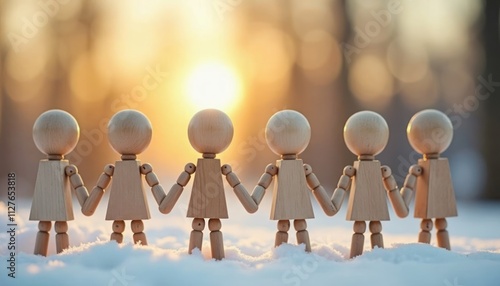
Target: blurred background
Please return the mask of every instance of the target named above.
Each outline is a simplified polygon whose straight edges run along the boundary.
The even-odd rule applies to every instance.
[[[107,143],[106,126],[109,118],[119,110],[131,108],[140,110],[150,118],[153,126],[153,139],[149,149],[139,156],[140,161],[151,163],[164,185],[172,184],[187,162],[194,162],[200,155],[191,148],[187,136],[187,125],[193,114],[204,108],[218,108],[229,114],[233,121],[235,132],[233,143],[220,157],[224,163],[230,163],[248,189],[253,188],[267,164],[279,158],[265,144],[264,129],[269,116],[282,109],[296,109],[308,118],[312,128],[311,142],[301,158],[312,167],[325,187],[332,192],[344,166],[357,159],[345,146],[342,133],[344,123],[352,113],[367,109],[378,112],[387,119],[391,134],[387,148],[377,158],[391,167],[400,186],[409,168],[420,156],[411,149],[406,137],[406,126],[413,114],[427,107],[444,111],[454,123],[454,140],[443,156],[449,158],[457,197],[461,200],[500,199],[500,155],[498,151],[500,118],[499,1],[441,0],[429,1],[344,1],[211,0],[207,1],[130,0],[124,1],[42,0],[30,1],[0,0],[1,45],[0,50],[0,186],[6,186],[7,172],[17,173],[18,197],[32,197],[38,162],[45,157],[34,145],[31,132],[34,121],[45,110],[57,108],[71,112],[80,124],[81,133],[78,145],[67,158],[77,165],[88,187],[92,188],[105,165],[120,159]]]

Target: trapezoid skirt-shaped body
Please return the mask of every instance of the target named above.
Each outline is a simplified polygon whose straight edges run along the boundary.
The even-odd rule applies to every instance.
[[[106,220],[141,220],[150,218],[150,214],[146,196],[143,186],[142,180],[142,176],[140,172],[140,161],[132,160],[116,161],[111,186],[107,212],[106,216]]]
[[[187,217],[194,218],[205,218],[224,219],[228,217],[227,207],[222,178],[221,164],[219,159],[204,159],[200,158],[197,162],[196,171],[191,195],[187,213]]]
[[[308,187],[306,183],[306,178],[302,159],[296,159],[294,160],[277,160],[276,164],[278,168],[278,172],[275,178],[273,193],[273,199],[271,209],[270,220],[305,219],[314,218],[314,216]]]
[[[65,169],[69,164],[67,160],[40,160],[39,165],[29,220],[42,221],[69,221],[74,219],[71,195],[71,190],[69,184],[69,180],[65,173]]]
[[[417,182],[415,200],[415,210],[414,217],[426,219],[452,217],[457,216],[457,210],[455,196],[452,183],[448,160],[445,158],[441,158],[437,159],[419,159],[418,164],[422,169],[422,174],[417,178]]]
[[[352,221],[381,221],[390,219],[388,211],[386,190],[383,185],[383,179],[381,171],[381,166],[379,160],[375,160],[371,161],[355,161],[353,167],[355,168],[356,172],[352,179],[350,194],[346,219]]]

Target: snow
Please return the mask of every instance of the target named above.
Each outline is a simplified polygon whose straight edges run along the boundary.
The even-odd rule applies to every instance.
[[[365,238],[365,253],[354,259],[348,259],[352,226],[352,222],[345,221],[345,208],[333,217],[326,217],[318,206],[314,205],[316,219],[307,221],[312,245],[312,254],[304,253],[304,245],[295,245],[295,231],[290,231],[290,243],[273,249],[276,222],[268,219],[270,197],[265,198],[257,214],[247,214],[228,192],[230,220],[223,220],[222,228],[226,250],[226,258],[222,261],[210,260],[209,229],[205,228],[203,250],[187,255],[187,247],[192,220],[185,218],[186,193],[171,214],[163,215],[154,206],[154,199],[149,200],[152,218],[144,222],[149,246],[132,245],[131,240],[130,221],[124,234],[124,243],[120,245],[108,241],[112,223],[104,220],[106,202],[104,198],[95,215],[89,218],[77,213],[74,221],[69,222],[70,249],[59,255],[55,255],[53,230],[52,229],[48,258],[32,255],[37,226],[37,222],[28,221],[30,202],[21,202],[16,216],[17,232],[16,278],[7,277],[6,261],[9,257],[6,247],[9,238],[5,228],[0,234],[0,259],[4,262],[0,275],[0,285],[108,285],[123,286],[146,285],[360,285],[364,284],[403,285],[441,285],[445,286],[472,285],[500,285],[500,203],[459,203],[459,217],[448,219],[452,251],[447,251],[434,246],[416,243],[420,221],[411,217],[400,219],[391,212],[391,221],[383,222],[385,249],[369,249],[369,234]],[[7,222],[7,211],[4,203],[0,203],[0,224],[3,229]]]

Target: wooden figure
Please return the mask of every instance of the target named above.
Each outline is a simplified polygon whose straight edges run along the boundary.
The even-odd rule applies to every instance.
[[[249,194],[229,165],[221,165],[220,160],[215,158],[217,154],[223,152],[231,143],[233,135],[233,126],[229,117],[221,111],[213,109],[205,109],[195,114],[188,125],[188,135],[190,143],[195,150],[202,154],[202,158],[198,159],[196,167],[192,162],[187,164],[184,171],[178,178],[177,183],[173,185],[167,196],[161,198],[160,209],[161,213],[169,213],[179,197],[183,189],[189,181],[192,174],[196,172],[187,213],[187,217],[193,218],[192,229],[189,245],[189,255],[195,248],[202,249],[203,234],[202,232],[205,227],[205,219],[209,219],[208,224],[210,235],[212,257],[218,260],[225,258],[220,219],[228,218],[227,208],[222,179],[223,174],[227,181],[246,210],[250,213],[254,213],[257,209],[260,201]]]
[[[288,241],[288,233],[290,226],[290,220],[293,219],[298,244],[305,243],[305,251],[310,253],[311,249],[306,219],[314,218],[307,182],[310,182],[310,186],[322,188],[320,184],[309,165],[303,163],[298,157],[306,148],[310,141],[311,129],[308,120],[300,113],[293,110],[283,110],[274,114],[268,121],[265,132],[268,146],[275,154],[280,155],[281,159],[276,161],[276,165],[270,164],[266,167],[265,172],[260,179],[252,194],[260,203],[265,192],[275,176],[270,219],[278,221],[277,226],[278,230],[275,239],[275,248]]]
[[[59,254],[69,247],[68,227],[67,221],[74,220],[70,184],[74,189],[80,205],[83,207],[89,196],[76,167],[63,157],[74,149],[79,139],[79,127],[77,122],[71,114],[61,110],[49,110],[40,115],[33,125],[33,137],[35,144],[40,151],[47,155],[47,159],[41,160],[39,165],[29,220],[39,221],[34,251],[35,255],[47,256],[49,239],[49,232],[53,221],[55,221],[56,241],[56,249]]]
[[[364,243],[364,233],[366,229],[366,221],[370,221],[369,228],[371,233],[371,246],[384,248],[381,221],[389,220],[389,215],[384,188],[389,191],[397,190],[397,186],[389,167],[381,165],[379,161],[375,160],[375,156],[382,152],[388,142],[389,132],[387,124],[383,117],[373,111],[362,111],[352,115],[347,121],[344,127],[344,139],[348,149],[358,157],[353,166],[346,166],[330,201],[322,188],[315,187],[313,192],[327,215],[334,215],[341,206],[346,189],[351,188],[346,219],[354,222],[350,258],[362,254]],[[319,185],[309,183],[313,187]],[[308,181],[315,181],[310,179]]]
[[[453,135],[453,127],[451,122],[445,114],[437,110],[428,109],[419,112],[412,117],[408,125],[407,131],[408,139],[413,149],[422,154],[423,158],[418,160],[418,164],[411,166],[403,187],[400,192],[390,192],[391,201],[396,209],[407,213],[414,189],[416,192],[414,217],[422,219],[418,242],[430,244],[431,239],[432,219],[435,219],[435,225],[437,229],[437,246],[450,250],[450,245],[446,217],[452,217],[457,216],[457,209],[448,160],[439,156],[450,146]]]
[[[152,127],[148,118],[139,111],[129,109],[118,112],[111,119],[108,125],[108,136],[111,147],[121,155],[121,160],[106,166],[96,185],[91,192],[89,202],[84,208],[84,215],[92,215],[110,182],[114,180],[111,186],[106,216],[106,220],[113,220],[111,239],[120,244],[123,240],[123,232],[125,228],[125,220],[130,220],[134,243],[147,244],[143,221],[150,218],[150,214],[146,196],[142,182],[142,175],[145,175],[146,180],[156,198],[161,195],[166,196],[150,164],[143,164],[137,159],[137,155],[141,153],[149,146],[152,135]]]

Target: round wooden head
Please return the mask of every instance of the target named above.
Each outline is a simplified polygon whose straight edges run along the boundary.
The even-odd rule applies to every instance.
[[[49,110],[41,114],[34,123],[33,130],[33,137],[36,147],[43,153],[49,155],[66,155],[74,149],[79,139],[79,127],[75,118],[66,111],[54,109],[55,110]]]
[[[344,140],[346,145],[351,152],[356,155],[359,156],[363,155],[374,156],[382,152],[387,144],[389,136],[389,128],[384,118],[377,113],[370,111],[361,111],[352,115],[346,122],[344,129]]]
[[[193,148],[198,152],[204,154],[218,154],[225,150],[230,144],[232,140],[234,131],[232,122],[228,115],[219,110],[213,109],[207,109],[197,112],[191,119],[188,126],[188,138]]]
[[[152,136],[152,127],[148,118],[142,113],[136,110],[129,109],[127,110],[122,110],[114,115],[109,122],[108,127],[108,137],[110,144],[115,151],[123,155],[136,155],[141,153],[149,146]]]
[[[445,151],[449,146],[452,140],[453,134],[453,127],[451,121],[445,114],[440,111],[432,109],[428,109],[416,113],[411,119],[407,128],[407,134],[409,142],[413,148],[413,149],[422,154],[439,154]]]
[[[305,150],[309,143],[311,135],[311,129],[308,121],[305,116],[298,112],[293,110],[283,110],[274,114],[268,121],[265,132],[266,140],[269,147],[276,155],[298,155]]]

